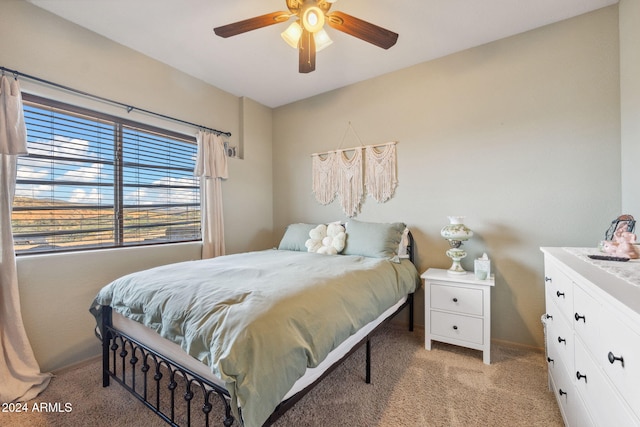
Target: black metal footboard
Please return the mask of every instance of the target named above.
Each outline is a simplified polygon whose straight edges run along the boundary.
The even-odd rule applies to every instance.
[[[210,426],[210,416],[215,416],[222,410],[224,414],[222,424],[227,427],[231,426],[234,422],[227,390],[217,385],[153,350],[122,332],[114,328],[111,321],[111,307],[102,306],[102,324],[101,329],[103,356],[103,387],[108,387],[112,378],[170,425],[177,426]],[[216,402],[219,410],[213,412]]]

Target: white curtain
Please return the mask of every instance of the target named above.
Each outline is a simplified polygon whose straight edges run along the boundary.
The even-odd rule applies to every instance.
[[[34,398],[48,386],[51,374],[41,373],[25,331],[21,311],[11,223],[11,218],[15,189],[17,156],[27,154],[26,134],[19,83],[16,79],[9,79],[3,75],[0,82],[0,402],[5,403],[30,400]]]
[[[201,211],[202,220],[201,224],[203,244],[202,259],[225,255],[225,249],[222,191],[222,179],[228,179],[227,157],[225,151],[224,142],[221,136],[210,132],[199,131],[196,137],[198,146],[198,150],[194,174],[200,177]]]

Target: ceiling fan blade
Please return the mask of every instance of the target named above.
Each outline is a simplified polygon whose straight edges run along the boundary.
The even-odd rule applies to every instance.
[[[299,73],[307,73],[311,72],[315,70],[315,62],[316,54],[315,39],[313,34],[305,29],[304,28],[301,37],[299,41]]]
[[[287,21],[292,15],[288,12],[281,11],[279,12],[275,12],[244,20],[218,27],[214,28],[215,34],[225,38],[268,26]]]
[[[388,49],[394,45],[398,38],[398,34],[383,28],[342,12],[337,11],[327,14],[327,22],[332,28],[361,39],[384,49]]]

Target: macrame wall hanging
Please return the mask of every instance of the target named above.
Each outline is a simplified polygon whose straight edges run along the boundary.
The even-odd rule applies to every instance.
[[[346,131],[352,130],[360,142],[361,146],[325,152],[312,154],[312,189],[318,202],[323,205],[327,205],[339,196],[342,209],[348,217],[356,216],[359,211],[366,193],[379,203],[387,202],[393,195],[397,185],[396,142],[391,142],[374,145],[363,145],[350,122]]]
[[[383,146],[367,146],[365,150],[366,154],[366,168],[365,172],[367,193],[379,203],[387,202],[393,195],[397,185],[396,162],[396,142],[384,144]]]
[[[347,157],[345,150],[337,151],[336,156],[337,188],[343,210],[348,217],[354,217],[358,212],[364,195],[363,180],[362,148],[358,147],[353,149],[353,154],[351,158]]]
[[[324,157],[320,154],[314,154],[312,157],[312,189],[318,202],[323,205],[326,205],[332,202],[335,198],[337,191],[337,187],[336,166],[335,162],[336,152],[327,152]]]

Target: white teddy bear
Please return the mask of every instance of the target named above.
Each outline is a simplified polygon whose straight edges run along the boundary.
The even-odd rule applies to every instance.
[[[324,238],[327,234],[327,226],[323,224],[320,224],[309,232],[310,239],[309,239],[304,243],[307,248],[308,252],[317,252],[322,246],[322,242]]]
[[[344,249],[346,239],[346,235],[344,227],[337,223],[332,223],[327,225],[321,224],[309,232],[310,239],[305,242],[308,252],[314,252],[322,254],[336,255]]]

